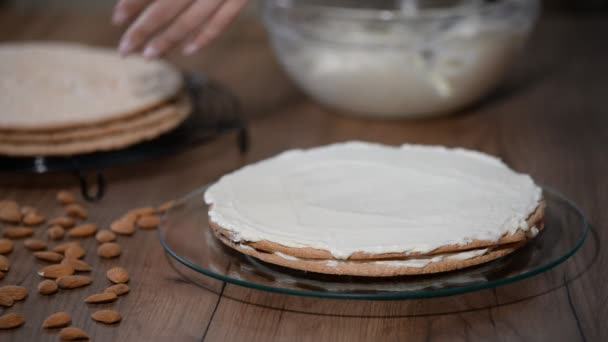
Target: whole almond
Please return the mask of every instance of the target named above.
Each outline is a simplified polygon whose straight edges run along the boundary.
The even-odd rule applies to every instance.
[[[92,270],[91,266],[89,265],[85,262],[81,260],[68,258],[66,258],[61,261],[61,264],[65,264],[70,266],[74,268],[75,271],[80,272],[88,272]]]
[[[63,254],[69,248],[76,245],[82,247],[79,241],[69,241],[71,242],[67,242],[59,244],[54,247],[53,247],[52,251]]]
[[[68,205],[64,208],[67,215],[74,218],[83,219],[87,219],[88,217],[88,212],[83,206],[79,204],[74,203]]]
[[[18,327],[24,323],[25,321],[24,317],[22,315],[13,313],[10,313],[0,316],[0,329],[10,329]]]
[[[127,214],[128,215],[134,215],[138,217],[142,216],[151,215],[156,213],[156,209],[151,207],[141,207],[143,208],[138,208],[130,210]]]
[[[91,316],[93,320],[107,324],[113,324],[118,322],[121,320],[121,316],[119,312],[112,310],[101,310],[92,314]]]
[[[73,237],[87,237],[95,234],[97,230],[97,229],[96,225],[92,224],[84,224],[74,228],[69,231],[68,232],[68,236]]]
[[[47,295],[53,294],[57,292],[58,290],[58,286],[56,282],[51,280],[46,279],[46,280],[41,281],[38,285],[38,291],[40,294]]]
[[[13,223],[19,223],[21,220],[21,212],[19,206],[15,201],[9,200],[0,200],[0,221],[3,221]]]
[[[114,233],[124,235],[132,235],[135,231],[135,220],[129,217],[123,217],[112,223],[111,222],[110,228]]]
[[[105,230],[100,230],[96,235],[96,239],[99,243],[103,243],[115,241],[116,239],[116,234],[110,230],[104,229]]]
[[[20,226],[15,226],[17,227],[10,227],[4,228],[3,233],[4,238],[17,239],[29,237],[33,235],[33,231],[32,228]]]
[[[0,254],[6,254],[10,253],[13,249],[13,243],[11,240],[5,239],[0,239]]]
[[[38,210],[34,207],[26,205],[22,206],[21,206],[20,210],[23,217],[24,216],[31,213],[38,213]]]
[[[75,245],[71,246],[65,250],[64,255],[66,258],[75,259],[79,259],[85,256],[86,252],[86,251],[82,246],[78,245]]]
[[[48,278],[55,279],[67,276],[74,274],[74,270],[71,266],[63,264],[56,264],[52,265],[49,265],[38,271],[38,274],[43,277]]]
[[[8,258],[3,255],[0,255],[0,271],[5,272],[9,271],[10,267],[10,263]]]
[[[65,233],[65,232],[64,228],[58,225],[55,225],[50,227],[47,231],[47,237],[51,240],[60,240],[64,237]]]
[[[157,207],[157,211],[160,213],[163,213],[172,208],[176,203],[176,201],[175,200],[171,200],[164,203]]]
[[[121,252],[121,247],[117,243],[111,242],[107,242],[109,243],[104,243],[99,246],[97,250],[98,255],[103,258],[114,258],[120,256]]]
[[[69,276],[64,276],[57,279],[57,285],[62,289],[71,289],[86,286],[92,283],[92,278],[87,276],[75,275]]]
[[[29,250],[32,251],[39,251],[44,250],[47,248],[47,244],[45,241],[37,239],[26,239],[24,242],[24,247]]]
[[[124,284],[120,283],[122,284],[116,284],[109,287],[104,290],[104,292],[110,292],[114,293],[118,296],[121,296],[128,293],[129,291],[130,290],[128,285]]]
[[[121,267],[116,267],[109,269],[106,273],[107,278],[112,282],[116,284],[121,283],[127,283],[129,280],[129,275],[127,270]]]
[[[68,326],[71,322],[71,317],[69,313],[65,312],[58,312],[49,316],[43,323],[42,327],[46,329],[58,328]]]
[[[82,340],[88,340],[90,337],[82,330],[78,328],[74,327],[65,327],[67,328],[63,328],[60,332],[60,336],[61,340],[67,341]]]
[[[105,292],[96,294],[90,296],[85,299],[85,303],[95,304],[102,303],[107,303],[115,301],[118,298],[116,294],[112,292]]]
[[[70,228],[74,226],[76,222],[73,218],[66,216],[59,216],[61,217],[56,217],[48,221],[49,225],[57,225],[62,227],[63,228]]]
[[[64,257],[63,255],[55,252],[49,251],[37,251],[39,252],[34,252],[33,254],[37,259],[54,263],[60,262]]]
[[[8,295],[12,297],[14,301],[20,301],[26,298],[28,294],[28,290],[25,288],[20,286],[14,285],[8,285],[0,287],[0,294]]]
[[[9,307],[13,305],[14,304],[14,300],[13,297],[7,294],[1,294],[0,292],[0,306]]]
[[[160,217],[159,217],[155,215],[147,215],[149,216],[144,216],[140,217],[137,221],[137,224],[140,228],[145,229],[153,229],[157,228],[160,222]]]
[[[71,204],[76,202],[76,197],[72,192],[65,190],[61,190],[57,192],[56,197],[57,200],[60,204],[65,205]]]
[[[23,224],[30,226],[35,226],[40,224],[46,221],[46,217],[40,214],[36,213],[27,213],[22,219]]]

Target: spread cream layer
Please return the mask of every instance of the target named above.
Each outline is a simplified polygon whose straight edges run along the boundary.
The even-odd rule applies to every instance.
[[[474,240],[496,241],[504,234],[514,232],[519,228],[528,231],[527,218],[537,207],[543,192],[528,175],[516,173],[495,157],[483,153],[462,149],[452,149],[436,146],[406,145],[396,147],[360,142],[348,142],[304,150],[290,150],[269,159],[252,164],[226,175],[207,189],[204,196],[205,202],[210,205],[209,217],[213,222],[232,232],[236,241],[254,241],[267,240],[291,247],[309,247],[327,250],[336,258],[345,259],[355,252],[379,253],[426,253],[444,245],[467,244]]]

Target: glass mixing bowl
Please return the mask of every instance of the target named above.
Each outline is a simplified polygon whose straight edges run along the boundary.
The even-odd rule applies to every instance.
[[[538,0],[387,0],[366,1],[344,0],[263,0],[260,9],[278,59],[292,79],[311,97],[324,104],[347,112],[373,117],[393,118],[430,116],[454,111],[478,99],[496,86],[517,54],[536,20],[539,8]]]

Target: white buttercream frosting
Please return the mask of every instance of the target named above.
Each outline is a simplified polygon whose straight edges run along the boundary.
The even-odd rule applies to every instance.
[[[428,252],[445,245],[465,244],[475,240],[495,241],[508,232],[514,232],[518,229],[529,230],[526,219],[534,211],[542,197],[542,191],[528,175],[516,173],[495,157],[475,151],[434,146],[408,145],[396,147],[360,142],[348,142],[304,150],[289,150],[275,157],[252,164],[226,175],[207,189],[204,196],[205,202],[210,205],[209,217],[213,222],[232,232],[236,241],[254,241],[267,240],[291,247],[309,247],[327,250],[336,258],[345,259],[355,252],[379,253]]]

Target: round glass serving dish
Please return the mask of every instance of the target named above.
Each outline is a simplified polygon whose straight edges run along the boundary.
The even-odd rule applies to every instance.
[[[260,10],[276,56],[293,81],[309,95],[319,102],[344,112],[371,117],[393,118],[430,116],[452,112],[479,99],[495,87],[519,52],[535,21],[539,10],[539,0],[380,0],[374,1],[340,0],[263,0]]]

